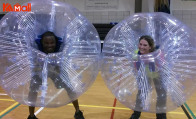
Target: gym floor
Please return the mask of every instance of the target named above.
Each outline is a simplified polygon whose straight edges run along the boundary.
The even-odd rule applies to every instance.
[[[116,100],[115,98],[106,86],[102,78],[100,73],[99,73],[97,78],[93,85],[80,97],[79,98],[80,110],[82,110],[85,117],[85,119],[129,119],[131,115],[133,112],[132,110],[126,107]],[[28,110],[28,106],[20,104],[11,99],[3,90],[4,89],[0,88],[0,119],[25,119],[27,118],[29,114]],[[68,104],[68,105],[56,108],[43,108],[37,107],[35,112],[36,116],[40,119],[74,119],[74,115],[75,111],[73,106],[71,105],[73,104]],[[196,119],[194,115],[195,113],[196,115],[196,94],[194,94],[185,104],[183,107],[185,107],[185,111],[180,107],[177,109],[171,112],[167,112],[167,119]],[[156,115],[152,113],[149,113],[143,112],[140,118],[141,119],[156,119]],[[187,117],[188,114],[191,117]],[[187,114],[184,113],[187,111]]]

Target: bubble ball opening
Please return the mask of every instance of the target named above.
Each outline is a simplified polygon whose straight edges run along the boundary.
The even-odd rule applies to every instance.
[[[129,17],[118,24],[113,28],[110,31],[107,35],[104,41],[103,47],[102,66],[102,76],[106,84],[110,90],[121,103],[133,110],[143,112],[164,113],[175,109],[182,105],[195,91],[196,79],[196,74],[194,73],[196,68],[196,43],[195,32],[184,24],[172,16],[168,14],[164,13],[142,13],[138,14],[135,14]],[[152,37],[157,48],[155,51],[144,55],[140,55],[136,52],[138,51],[139,38],[144,35],[148,35]]]
[[[1,78],[0,83],[4,90],[15,100],[22,104],[38,107],[56,107],[65,105],[75,100],[89,88],[95,80],[98,73],[99,58],[101,50],[101,44],[96,30],[92,24],[75,8],[68,4],[49,0],[34,0],[29,2],[31,5],[31,12],[9,12],[1,19],[0,24],[0,74]],[[36,42],[37,38],[39,40],[41,35],[47,31],[51,31],[58,37],[61,43],[59,47],[59,52],[46,54],[39,50],[39,46]]]

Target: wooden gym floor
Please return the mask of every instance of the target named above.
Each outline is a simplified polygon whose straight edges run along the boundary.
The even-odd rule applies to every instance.
[[[102,78],[100,72],[96,80],[90,89],[80,97],[79,98],[80,108],[83,112],[85,117],[85,119],[129,119],[133,111],[132,110],[127,108],[117,101],[115,98],[107,88]],[[25,105],[20,104],[11,99],[10,97],[6,95],[2,88],[0,88],[0,119],[26,119],[29,114],[28,111],[28,107]],[[35,113],[39,119],[74,119],[74,112],[75,112],[74,108],[72,104],[68,104],[68,105],[57,108],[36,108],[36,112]],[[196,119],[193,114],[196,114],[196,94],[194,94],[186,103],[184,107],[186,107],[188,112],[192,119]],[[171,112],[167,112],[167,119],[186,119],[188,118],[180,106],[179,108]],[[140,118],[141,119],[156,119],[156,118],[155,114],[143,112]]]

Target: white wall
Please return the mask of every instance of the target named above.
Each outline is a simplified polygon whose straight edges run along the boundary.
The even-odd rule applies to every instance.
[[[118,22],[124,19],[131,14],[135,13],[134,12],[135,6],[134,8],[135,4],[135,0],[119,0],[118,8],[116,9],[110,9],[94,10],[87,10],[85,7],[85,0],[80,0],[80,2],[77,1],[79,0],[67,0],[67,2],[80,10],[83,14],[85,16],[93,23],[103,23]]]
[[[176,18],[180,20],[184,23],[190,27],[194,30],[196,31],[196,1],[187,1],[175,0],[171,0],[172,15],[176,17]]]
[[[135,4],[135,0],[119,0],[119,3],[117,9],[110,9],[94,10],[87,10],[85,7],[85,0],[80,0],[79,4],[78,5],[78,0],[67,0],[68,4],[69,3],[80,10],[83,14],[85,16],[93,23],[103,23],[118,22],[124,19],[131,14],[135,13],[134,12],[135,6],[134,8]]]
[[[142,12],[154,12],[154,1],[156,0],[142,0]]]
[[[134,5],[135,1],[134,3],[135,0],[119,0],[119,8],[114,10],[115,9],[106,9],[109,11],[134,11]],[[85,0],[63,0],[77,8],[81,11],[87,11],[89,10],[85,10]],[[104,11],[104,9],[102,10],[93,10],[96,11]]]
[[[66,2],[72,5],[81,11],[85,17],[86,16],[92,23],[103,23],[118,22],[122,20],[128,16],[132,14],[134,14],[135,7],[135,0],[119,0],[119,3],[117,8],[115,9],[111,9],[93,10],[89,10],[85,9],[85,0],[57,0],[60,1]],[[171,0],[171,13],[177,18],[182,21],[189,26],[196,30],[196,1],[189,1],[175,0]],[[154,0],[141,0],[143,1],[142,6],[142,12],[153,12],[154,10]],[[10,3],[13,5],[17,3],[22,4],[25,2],[29,1],[31,0],[0,0],[0,5],[2,5],[4,3]],[[2,9],[0,9],[1,14],[2,13]]]
[[[171,14],[184,23],[190,27],[194,30],[196,31],[196,1],[190,1],[174,0],[170,0],[171,4],[170,8],[171,10]],[[154,0],[143,0],[142,7],[142,12],[153,12],[154,10]]]
[[[111,9],[93,10],[87,10],[85,6],[85,0],[55,0],[57,1],[61,1],[66,2],[70,4],[80,10],[83,14],[85,16],[93,23],[103,23],[118,22],[122,20],[131,14],[133,14],[135,9],[135,0],[119,0],[119,3],[117,8],[115,9]],[[31,0],[1,0],[0,3],[1,6],[4,3],[10,3],[12,5],[17,4],[15,3],[23,4],[23,3]],[[1,14],[3,12],[1,8],[0,10]]]
[[[196,10],[196,1],[187,1],[175,0],[171,0],[172,8],[174,10]]]

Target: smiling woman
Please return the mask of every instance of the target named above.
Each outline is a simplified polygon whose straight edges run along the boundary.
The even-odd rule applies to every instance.
[[[155,48],[153,39],[149,36],[145,35],[146,36],[142,36],[140,37],[138,46],[140,54],[147,54],[154,51]]]
[[[126,106],[136,111],[142,112],[165,113],[175,109],[181,105],[195,92],[196,84],[196,77],[195,73],[196,65],[196,42],[195,32],[172,16],[165,13],[142,13],[140,14],[135,14],[122,21],[110,30],[105,39],[103,44],[102,67],[102,75],[108,87],[119,101]],[[167,117],[164,113],[161,117]]]
[[[157,96],[157,101],[156,103],[157,109],[158,111],[160,107],[165,106],[166,106],[166,100],[167,96],[166,95],[166,91],[162,85],[161,86],[162,79],[160,76],[159,72],[156,71],[159,65],[156,65],[153,60],[148,60],[148,61],[144,63],[145,67],[144,72],[146,72],[146,76],[148,80],[146,84],[146,85],[150,85],[153,81],[155,88],[155,89]],[[154,41],[151,36],[146,35],[139,37],[139,43],[138,48],[140,50],[136,53],[139,55],[146,55],[153,52],[155,50]],[[143,92],[142,88],[140,91],[141,82],[143,77],[139,76],[137,76],[138,94],[137,92],[136,103],[137,111],[134,111],[134,112],[130,118],[131,119],[139,119],[141,114],[140,110],[142,110],[141,103],[142,103],[142,99],[139,96],[143,94],[142,90]],[[135,60],[135,72],[140,72],[139,70],[142,68],[142,62],[140,58],[138,57],[139,58]],[[166,113],[157,113],[156,115],[157,119],[166,119]],[[137,74],[140,75],[139,73]]]

